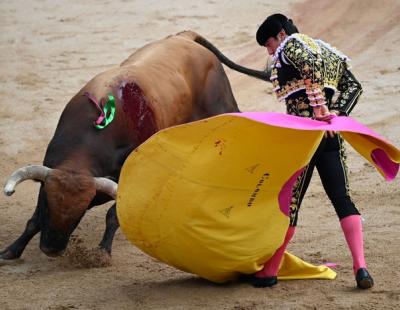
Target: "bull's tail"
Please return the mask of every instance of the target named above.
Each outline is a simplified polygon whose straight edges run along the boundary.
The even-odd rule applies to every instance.
[[[229,59],[221,52],[210,42],[203,37],[196,33],[192,31],[185,31],[178,34],[189,38],[206,48],[216,55],[217,58],[224,64],[230,68],[234,70],[253,77],[266,81],[270,82],[271,72],[268,67],[266,71],[261,71],[248,68],[242,66],[235,63]]]

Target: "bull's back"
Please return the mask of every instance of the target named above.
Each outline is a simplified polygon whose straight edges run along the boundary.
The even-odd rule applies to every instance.
[[[192,120],[193,111],[199,107],[202,103],[203,95],[207,90],[206,82],[210,72],[216,69],[220,64],[216,57],[206,49],[194,42],[186,38],[179,36],[173,36],[149,45],[140,50],[125,61],[121,67],[134,66],[137,79],[151,103],[157,105],[157,122],[161,128],[167,127]]]
[[[235,112],[239,111],[231,90],[229,82],[220,62],[214,54],[204,47],[194,41],[198,35],[192,32],[183,32],[183,33],[151,43],[138,50],[122,63],[120,67],[109,70],[99,75],[89,82],[84,91],[93,92],[97,98],[105,98],[110,91],[116,96],[117,103],[121,103],[131,111],[130,116],[144,109],[150,111],[153,116],[156,130],[226,112]],[[123,95],[126,87],[138,90],[136,94],[143,94],[143,101],[137,95],[135,100],[131,100],[129,105]]]
[[[193,119],[193,111],[200,107],[206,87],[207,77],[212,70],[221,65],[216,57],[206,49],[185,36],[176,35],[147,45],[134,53],[118,67],[100,74],[87,84],[82,91],[92,92],[97,98],[102,98],[113,92],[118,102],[127,102],[123,97],[123,91],[128,84],[131,89],[138,89],[145,99],[141,102],[146,104],[153,114],[157,130],[187,122]]]

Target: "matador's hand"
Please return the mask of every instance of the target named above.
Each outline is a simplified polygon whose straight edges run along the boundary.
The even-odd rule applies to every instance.
[[[338,115],[334,112],[329,111],[329,110],[326,105],[321,105],[323,106],[318,106],[313,108],[315,119],[320,121],[324,121],[330,123],[330,122],[332,119],[333,118],[337,116]],[[332,138],[335,136],[336,132],[334,131],[328,131],[326,132],[325,133],[325,137],[329,137],[328,136]]]
[[[314,117],[317,120],[321,121],[325,121],[329,122],[335,115],[334,115],[331,113],[326,105],[320,105],[322,106],[317,106],[313,107]]]

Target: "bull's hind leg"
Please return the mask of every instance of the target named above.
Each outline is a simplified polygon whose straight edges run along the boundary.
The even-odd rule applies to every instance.
[[[32,238],[40,231],[38,211],[38,207],[37,207],[31,219],[27,222],[26,227],[24,231],[19,238],[10,245],[0,252],[0,260],[10,260],[19,258],[22,254],[25,248]]]
[[[116,210],[116,204],[112,204],[114,205],[108,210],[106,217],[106,228],[104,233],[103,238],[99,245],[100,249],[104,249],[106,251],[110,254],[111,254],[112,245],[114,237],[115,234],[120,225],[117,217]]]
[[[221,64],[219,63],[213,68],[215,69],[209,71],[204,85],[203,100],[203,107],[206,112],[207,117],[221,114],[223,113],[240,112],[239,108],[232,92],[231,86],[229,81]]]

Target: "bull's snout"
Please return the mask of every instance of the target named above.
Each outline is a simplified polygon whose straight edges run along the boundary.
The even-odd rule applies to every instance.
[[[57,231],[52,230],[48,231],[44,230],[41,234],[40,243],[40,248],[47,256],[54,257],[60,256],[64,253],[66,248],[68,244],[70,235],[57,232]]]
[[[65,252],[65,248],[60,250],[61,249],[51,247],[43,246],[45,245],[40,245],[40,247],[41,251],[47,255],[47,256],[52,257],[56,257],[60,256]]]

